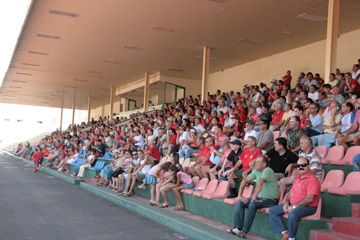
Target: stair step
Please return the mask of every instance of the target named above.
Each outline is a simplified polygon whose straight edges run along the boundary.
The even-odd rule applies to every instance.
[[[352,206],[352,217],[356,218],[360,218],[360,203],[353,203]]]
[[[331,230],[335,232],[338,232],[350,235],[357,237],[360,237],[360,218],[346,217],[348,218],[336,218],[336,217],[332,219],[332,225]]]
[[[359,238],[354,236],[342,233],[325,230],[314,230],[310,232],[310,240],[359,240]]]

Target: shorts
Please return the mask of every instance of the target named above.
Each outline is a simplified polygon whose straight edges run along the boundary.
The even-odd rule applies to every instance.
[[[155,176],[148,174],[145,176],[145,183],[149,185],[156,185],[157,183],[157,178]]]
[[[117,178],[120,174],[124,173],[123,169],[121,168],[119,168],[113,172],[112,177]]]
[[[76,162],[78,160],[76,159],[68,159],[67,162],[68,164],[72,164]]]
[[[183,184],[181,185],[183,189],[194,189],[195,187],[195,186],[194,182],[189,183],[191,184]]]
[[[140,172],[137,174],[137,181],[139,182],[143,182],[145,178],[146,175]]]

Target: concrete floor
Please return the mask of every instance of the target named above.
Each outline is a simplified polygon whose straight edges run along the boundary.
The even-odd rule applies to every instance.
[[[142,239],[150,240],[173,239],[188,239],[184,236],[174,232],[150,220],[135,214],[95,195],[81,189],[77,186],[70,185],[41,172],[36,174],[32,173],[32,167],[20,162],[11,159],[5,155],[0,153],[0,240],[26,240],[30,239],[39,240],[83,240]]]

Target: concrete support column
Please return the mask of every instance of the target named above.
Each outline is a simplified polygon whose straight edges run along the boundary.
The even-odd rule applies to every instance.
[[[76,99],[76,91],[74,90],[73,100],[72,107],[72,126],[74,126],[75,122],[75,113]]]
[[[339,32],[339,20],[340,0],[329,0],[328,8],[327,25],[326,49],[325,58],[325,74],[324,78],[327,82],[329,76],[331,72],[335,72],[336,66],[337,43],[338,36]]]
[[[88,99],[88,121],[86,122],[90,122],[91,116],[91,97],[89,94]]]
[[[105,107],[103,104],[101,107],[101,117],[104,118],[104,111]]]
[[[145,72],[145,76],[144,93],[143,110],[145,112],[149,111],[148,110],[149,93],[149,78],[150,80],[149,73],[147,72]]]
[[[63,116],[63,109],[64,101],[64,97],[63,95],[61,99],[61,103],[60,118],[60,129],[59,127],[60,132],[62,132],[62,128]]]
[[[115,94],[114,89],[114,88],[112,85],[110,88],[110,107],[109,114],[111,119],[113,115],[114,97],[114,92]]]
[[[210,57],[210,48],[205,46],[203,48],[203,61],[202,72],[202,76],[201,95],[201,102],[207,100],[208,94],[208,82]]]

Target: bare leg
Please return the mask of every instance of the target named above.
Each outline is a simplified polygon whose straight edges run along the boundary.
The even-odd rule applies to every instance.
[[[157,183],[155,188],[156,188],[155,202],[158,206],[160,202],[160,188],[162,187],[162,183]]]

